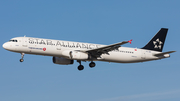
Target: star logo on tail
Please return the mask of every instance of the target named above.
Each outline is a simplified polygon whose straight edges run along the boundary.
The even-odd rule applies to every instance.
[[[153,41],[154,46],[155,44],[154,48],[158,48],[161,49],[163,42],[160,41],[159,38],[155,41]]]

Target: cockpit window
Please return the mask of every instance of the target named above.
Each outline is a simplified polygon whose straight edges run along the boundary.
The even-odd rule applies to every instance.
[[[9,42],[19,42],[16,40],[9,40]]]

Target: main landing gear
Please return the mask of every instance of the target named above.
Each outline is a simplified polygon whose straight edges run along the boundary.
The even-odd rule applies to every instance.
[[[77,63],[78,61],[80,65],[78,66],[78,70],[80,70],[80,71],[84,69],[84,67],[85,66],[81,65],[81,61],[77,60]]]
[[[76,61],[79,62],[80,66],[79,64],[78,69],[80,71],[84,69],[84,67],[85,66],[81,65],[81,61],[79,60]],[[93,68],[93,66],[94,68],[96,64],[92,61],[89,65],[89,67]]]
[[[21,53],[21,57],[20,62],[23,62],[25,60],[23,59],[25,54],[23,53]]]
[[[93,68],[93,66],[94,68],[96,64],[93,62],[92,61],[89,65],[89,67]]]

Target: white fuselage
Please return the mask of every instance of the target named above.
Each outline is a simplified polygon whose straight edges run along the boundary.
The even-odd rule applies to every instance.
[[[26,37],[17,37],[12,39],[10,39],[12,40],[3,44],[3,47],[7,50],[20,53],[31,54],[48,56],[59,57],[66,57],[62,54],[64,51],[71,50],[86,50],[99,48],[105,46],[105,45],[96,44],[86,43],[77,42],[67,41],[55,40],[38,38]],[[142,62],[147,61],[160,59],[169,57],[169,54],[166,55],[162,57],[158,57],[153,55],[153,54],[162,53],[160,52],[142,49],[133,48],[121,47],[116,50],[110,51],[109,54],[102,54],[101,57],[94,60],[93,61],[103,61],[110,62],[125,63],[129,63]],[[91,61],[93,60],[82,60],[85,61]],[[18,40],[16,41],[11,41],[13,40]]]

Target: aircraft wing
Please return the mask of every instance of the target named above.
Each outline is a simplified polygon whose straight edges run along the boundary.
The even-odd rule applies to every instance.
[[[91,56],[96,57],[100,57],[100,55],[104,54],[108,54],[109,55],[108,51],[109,53],[110,51],[118,49],[120,47],[122,47],[120,46],[129,42],[130,44],[132,40],[129,41],[124,41],[119,43],[113,44],[98,48],[89,50],[83,50],[83,52],[86,52],[91,54]]]

